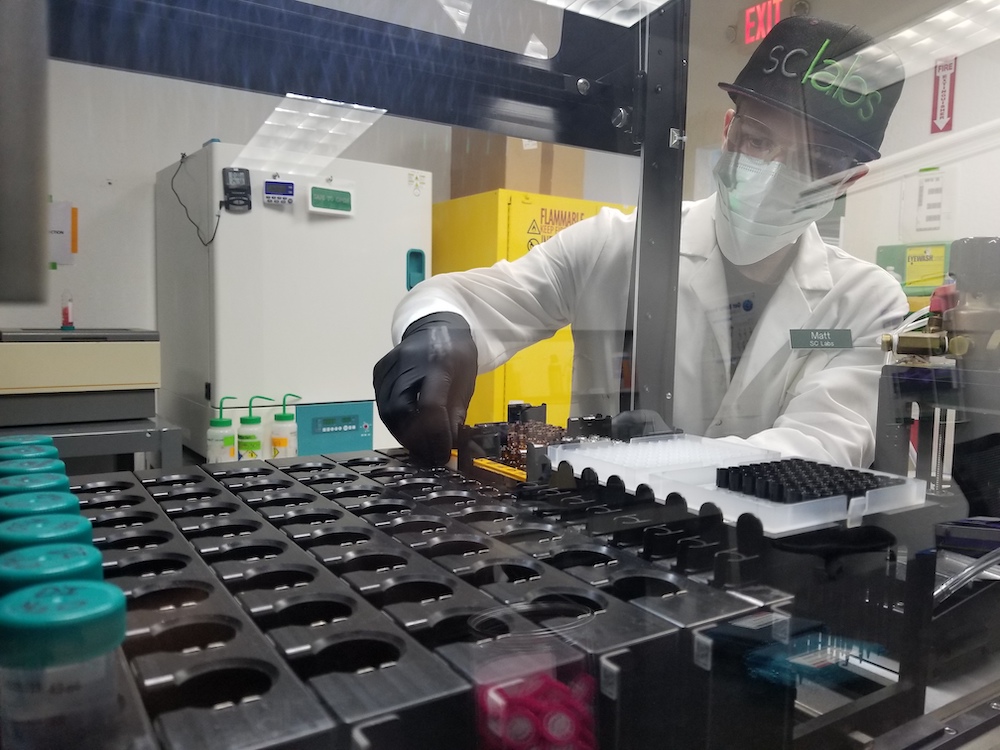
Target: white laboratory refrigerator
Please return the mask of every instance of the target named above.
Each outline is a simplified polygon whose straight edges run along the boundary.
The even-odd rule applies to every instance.
[[[280,401],[287,392],[302,396],[295,407],[300,455],[397,446],[373,407],[372,368],[391,347],[390,322],[395,304],[430,268],[431,220],[431,174],[417,170],[337,158],[317,177],[271,171],[227,172],[229,191],[223,188],[223,170],[239,165],[241,146],[214,142],[157,173],[155,192],[157,323],[161,339],[162,384],[158,396],[158,413],[182,427],[184,444],[204,457],[208,424],[222,396],[236,397],[225,402],[225,413],[237,426],[251,395],[263,395]],[[269,402],[256,400],[253,411],[269,423],[274,410]],[[249,181],[249,211],[242,199]]]

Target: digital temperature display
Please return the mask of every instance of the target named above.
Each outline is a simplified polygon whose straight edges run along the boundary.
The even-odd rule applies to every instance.
[[[374,402],[368,401],[308,404],[296,403],[296,420],[298,427],[299,455],[313,455],[359,451],[372,451],[373,445]],[[308,191],[300,191],[301,196]]]
[[[271,205],[288,205],[294,203],[294,182],[271,180],[264,181],[264,203]]]
[[[357,431],[359,427],[358,415],[344,415],[346,416],[326,417],[318,417],[313,419],[313,433],[350,432]]]

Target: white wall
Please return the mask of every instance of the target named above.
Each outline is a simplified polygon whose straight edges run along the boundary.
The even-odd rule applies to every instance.
[[[1000,65],[1000,41],[958,58],[953,131],[931,135],[930,131],[933,90],[933,69],[908,78],[886,135],[882,159],[872,164],[872,170],[848,195],[844,233],[844,248],[863,259],[874,260],[878,245],[918,242],[947,241],[966,236],[1000,236],[1000,213],[997,202],[997,176],[1000,172],[1000,99],[992,92],[994,75]],[[945,179],[945,221],[940,231],[916,232],[910,218],[916,178],[920,169],[938,168]]]
[[[153,184],[156,171],[176,160],[181,152],[192,152],[210,137],[245,141],[256,129],[261,118],[274,107],[270,97],[99,68],[53,61],[49,67],[49,189],[54,201],[68,200],[79,208],[79,253],[75,265],[49,272],[50,299],[47,305],[0,306],[0,323],[6,327],[57,327],[61,291],[68,288],[73,294],[78,327],[155,327],[153,239]]]
[[[59,61],[49,61],[49,184],[53,201],[70,200],[79,210],[79,252],[75,264],[49,272],[49,302],[37,305],[0,304],[0,327],[58,327],[62,291],[69,290],[73,295],[77,327],[155,328],[153,215],[153,186],[156,172],[214,137],[226,142],[246,143],[281,97]],[[434,172],[434,199],[445,199],[450,193],[449,128],[385,116],[342,155],[348,158],[408,166]]]

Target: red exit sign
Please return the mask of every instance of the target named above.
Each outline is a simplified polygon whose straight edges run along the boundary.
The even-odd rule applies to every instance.
[[[775,24],[781,20],[781,0],[765,0],[764,2],[747,7],[744,11],[744,43],[750,45],[762,40]]]

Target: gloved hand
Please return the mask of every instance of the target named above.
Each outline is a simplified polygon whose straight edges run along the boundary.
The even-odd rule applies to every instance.
[[[377,407],[383,422],[417,462],[437,466],[446,465],[457,440],[459,426],[463,425],[475,385],[478,354],[468,323],[457,313],[439,312],[425,316],[412,323],[404,332],[401,342],[375,365],[373,375]]]
[[[658,412],[646,409],[638,409],[622,412],[612,418],[612,439],[628,441],[635,437],[663,434],[673,434],[683,432],[677,428],[669,427]]]

